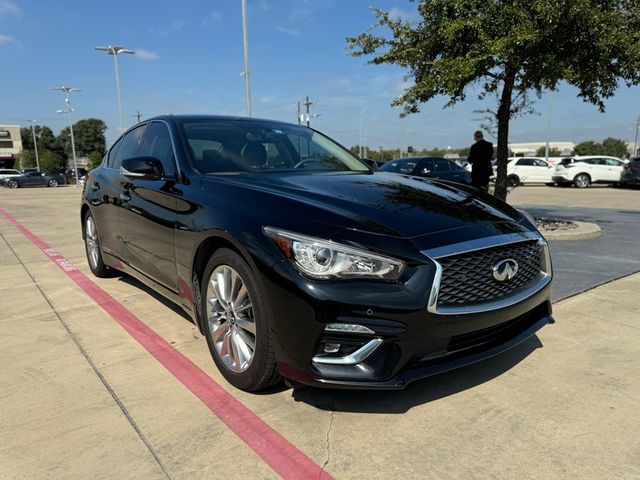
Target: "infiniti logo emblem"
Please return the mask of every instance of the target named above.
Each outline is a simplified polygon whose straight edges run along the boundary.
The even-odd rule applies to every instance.
[[[510,280],[516,276],[518,269],[518,264],[515,260],[511,259],[505,259],[497,262],[492,268],[493,276],[496,281],[502,282]]]

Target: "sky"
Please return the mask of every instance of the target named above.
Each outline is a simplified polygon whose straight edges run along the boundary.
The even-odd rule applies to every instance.
[[[88,0],[0,0],[0,55],[3,71],[0,77],[0,124],[24,124],[31,117],[59,132],[67,124],[66,116],[55,113],[64,107],[64,96],[51,88],[63,85],[82,89],[71,96],[74,120],[98,116],[107,122],[107,144],[111,144],[120,134],[113,56],[93,50],[95,46],[122,45],[137,52],[133,55],[119,55],[120,77],[125,128],[134,124],[136,111],[147,117],[168,113],[246,115],[241,5],[240,0],[152,0],[99,2]],[[481,121],[475,110],[493,107],[490,100],[479,101],[474,94],[452,108],[442,109],[447,99],[439,97],[422,106],[420,113],[399,119],[399,110],[389,105],[407,86],[403,70],[395,66],[366,64],[366,58],[349,56],[345,38],[364,32],[375,22],[369,6],[373,5],[405,18],[416,18],[416,3],[404,0],[247,0],[250,73],[254,117],[296,122],[296,102],[308,96],[313,101],[311,125],[348,147],[360,141],[372,148],[440,148],[468,146]],[[537,103],[538,113],[511,122],[510,142],[544,141],[546,137],[548,103],[551,103],[551,141],[578,141],[599,140],[611,136],[633,142],[640,109],[640,87],[621,87],[614,98],[608,99],[606,114],[577,98],[577,89],[563,84],[558,91],[543,96]]]

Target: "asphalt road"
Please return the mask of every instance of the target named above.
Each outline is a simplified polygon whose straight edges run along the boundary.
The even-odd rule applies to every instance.
[[[640,271],[640,210],[564,207],[533,205],[520,206],[535,216],[553,217],[597,223],[602,229],[602,235],[594,239],[571,241],[550,241],[554,272],[555,274],[553,296],[554,301],[582,292],[588,289],[630,274]]]

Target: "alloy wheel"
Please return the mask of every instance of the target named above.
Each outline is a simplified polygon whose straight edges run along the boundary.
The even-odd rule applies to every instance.
[[[89,215],[86,219],[85,224],[85,241],[87,246],[88,256],[92,269],[98,268],[99,260],[99,246],[97,232],[93,218]]]
[[[54,179],[50,179],[48,183],[49,187],[56,187],[58,186],[58,182]]]
[[[584,174],[579,174],[575,179],[574,181],[576,186],[580,188],[585,188],[589,186],[590,182],[590,180],[588,176]]]
[[[253,309],[253,305],[245,283],[236,270],[227,265],[219,265],[212,273],[207,288],[207,317],[213,343],[217,356],[229,370],[237,374],[246,371],[249,367],[254,357],[256,342],[256,326]]]

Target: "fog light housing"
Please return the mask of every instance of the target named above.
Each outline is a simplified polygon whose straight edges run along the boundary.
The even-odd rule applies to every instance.
[[[325,343],[323,349],[325,353],[336,353],[340,350],[341,344],[337,343]]]

